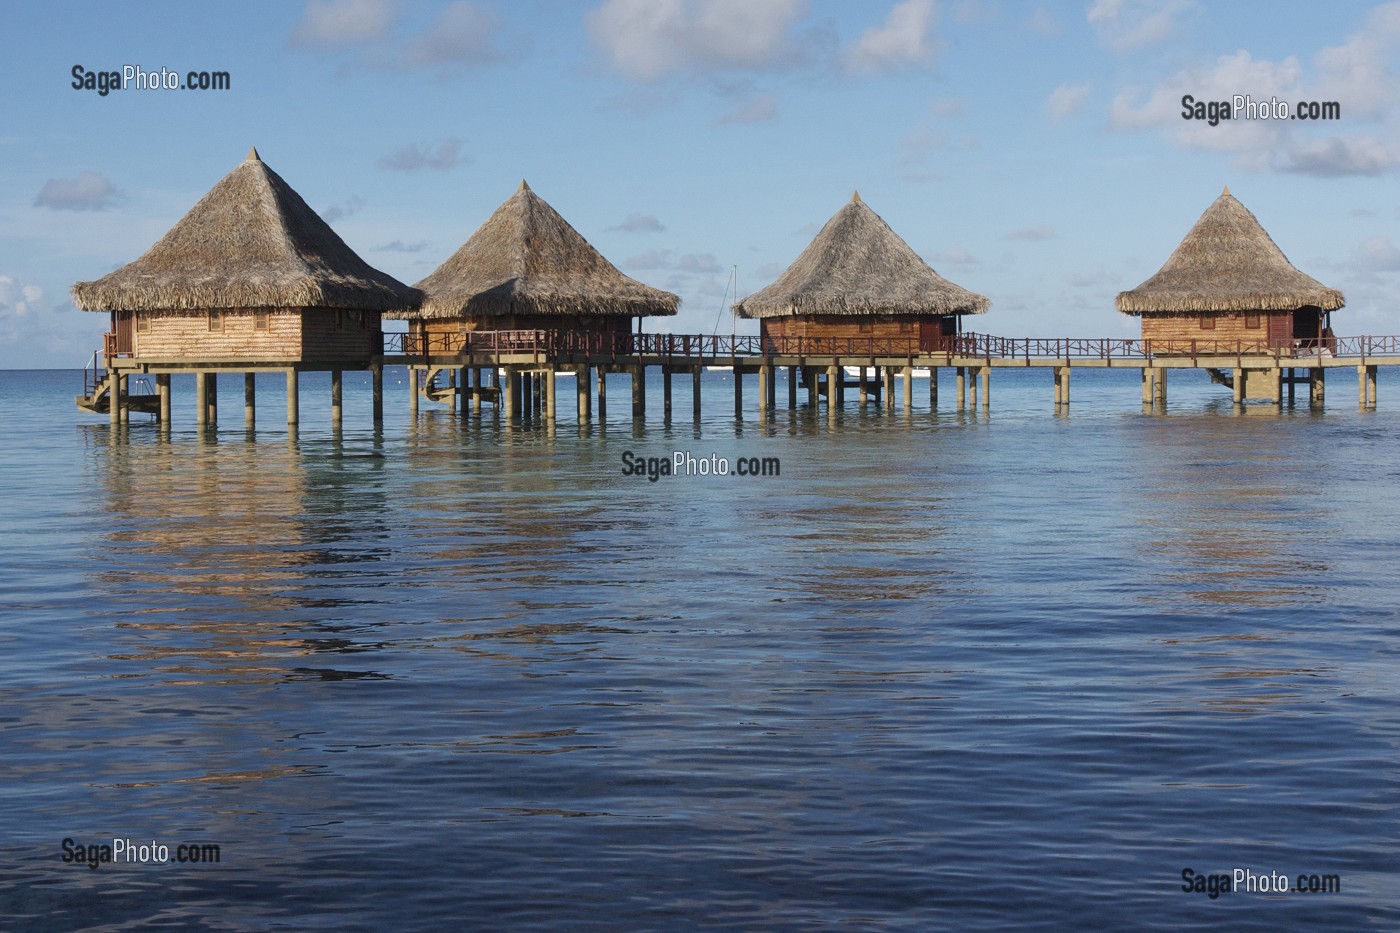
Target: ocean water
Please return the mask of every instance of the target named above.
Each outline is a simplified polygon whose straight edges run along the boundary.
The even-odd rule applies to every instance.
[[[726,377],[707,373],[703,421],[691,422],[689,380],[679,380],[668,425],[653,376],[647,420],[632,422],[625,377],[613,377],[606,424],[513,428],[428,405],[411,421],[401,373],[391,372],[383,429],[370,424],[367,376],[347,373],[345,424],[332,430],[325,376],[303,377],[300,430],[288,435],[279,377],[260,381],[259,428],[244,431],[241,380],[226,380],[218,430],[193,429],[193,387],[177,378],[174,427],[164,434],[140,414],[121,433],[73,406],[80,373],[0,371],[0,864],[0,928],[19,930],[217,929],[747,930],[1386,929],[1400,928],[1400,611],[1400,387],[1382,373],[1378,411],[1357,411],[1354,373],[1333,371],[1325,411],[1252,404],[1239,413],[1202,377],[1173,377],[1167,414],[1144,414],[1134,370],[1076,373],[1070,413],[1053,413],[1049,372],[996,372],[990,412],[953,412],[951,379],[935,413],[920,382],[914,411],[757,412],[753,382],[738,421]],[[624,476],[624,456],[668,458],[678,451],[731,464],[777,457],[779,476]],[[1184,869],[1201,875],[1332,876],[1339,890],[1319,894],[1185,891]],[[119,840],[138,861],[64,862],[76,849]],[[182,844],[217,845],[218,862],[176,862]]]

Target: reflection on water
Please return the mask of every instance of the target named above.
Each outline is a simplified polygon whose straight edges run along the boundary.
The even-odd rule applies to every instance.
[[[113,439],[104,425],[34,440],[32,454],[6,464],[15,534],[0,547],[0,588],[22,612],[0,622],[0,723],[8,876],[0,882],[0,913],[22,928],[112,930],[142,926],[341,929],[444,928],[468,916],[480,928],[1061,929],[1092,925],[1170,929],[1393,926],[1399,718],[1394,690],[1396,471],[1390,417],[1198,409],[1145,417],[1125,380],[1122,405],[1050,417],[1048,383],[998,374],[992,413],[846,411],[834,421],[793,412],[734,424],[716,398],[705,420],[515,430],[435,411],[361,432],[349,394],[345,430],[162,432],[137,425]],[[1178,891],[1181,868],[1223,872],[1237,865],[1342,874],[1342,895],[1203,901]],[[76,868],[58,862],[59,840],[111,836],[220,843],[221,864]],[[638,480],[620,474],[621,453],[668,454],[780,457],[780,477]],[[1094,398],[1096,375],[1076,382],[1077,399]]]

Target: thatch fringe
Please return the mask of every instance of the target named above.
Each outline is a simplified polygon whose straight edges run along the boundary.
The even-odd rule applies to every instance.
[[[648,286],[621,273],[547,203],[523,183],[449,259],[415,286],[426,296],[418,309],[388,315],[394,318],[417,320],[475,318],[526,315],[571,316],[594,315],[637,317],[676,314],[680,300],[677,295]]]
[[[1257,220],[1226,188],[1195,224],[1158,272],[1136,288],[1119,294],[1115,302],[1119,311],[1130,314],[1166,314],[1253,311],[1288,311],[1310,306],[1332,311],[1345,305],[1342,292],[1325,286],[1293,266]]]
[[[93,311],[130,310],[269,308],[340,309],[383,311],[415,306],[421,297],[414,290],[363,261],[253,150],[246,160],[221,180],[169,231],[139,259],[95,281],[75,283],[71,292],[78,308]]]
[[[984,313],[991,304],[986,297],[963,288],[940,276],[857,195],[832,217],[796,260],[769,286],[732,305],[735,314],[742,318],[763,318],[807,314],[867,316],[874,315],[911,316]]]

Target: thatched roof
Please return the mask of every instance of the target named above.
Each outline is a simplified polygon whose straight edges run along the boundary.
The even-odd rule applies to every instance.
[[[983,313],[990,305],[989,299],[942,278],[856,194],[827,223],[794,262],[773,283],[732,306],[740,318],[763,318],[803,314],[842,315],[892,315],[905,316]]]
[[[516,315],[588,315],[647,316],[676,314],[679,296],[643,284],[621,273],[578,233],[561,215],[523,183],[454,254],[415,286],[426,296],[419,309],[391,316],[415,320]]]
[[[1158,272],[1136,288],[1119,294],[1115,302],[1119,311],[1130,314],[1298,310],[1310,306],[1332,311],[1344,305],[1342,292],[1326,287],[1294,267],[1252,214],[1225,188],[1215,202],[1205,211]]]
[[[261,161],[254,148],[245,161],[222,179],[142,257],[95,281],[75,283],[71,291],[77,307],[90,311],[234,308],[305,308],[385,310],[415,306],[418,296],[404,284],[368,265],[324,222],[284,180]]]

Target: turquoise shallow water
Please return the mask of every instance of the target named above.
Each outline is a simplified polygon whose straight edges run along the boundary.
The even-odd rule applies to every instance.
[[[619,376],[605,426],[511,429],[426,406],[415,423],[393,375],[383,430],[369,425],[367,377],[348,373],[344,430],[329,429],[324,377],[304,377],[301,431],[287,436],[279,378],[260,383],[260,429],[242,430],[241,383],[227,382],[218,432],[192,430],[192,389],[177,382],[175,430],[164,436],[138,416],[121,436],[73,407],[79,373],[0,373],[0,485],[8,533],[0,541],[0,916],[6,929],[763,929],[1363,929],[1396,927],[1400,719],[1395,650],[1400,599],[1399,407],[1383,374],[1378,412],[1356,411],[1354,376],[1333,374],[1326,412],[1253,405],[1236,415],[1218,386],[1177,379],[1167,416],[1142,414],[1135,371],[1076,374],[1071,414],[1051,414],[1049,373],[997,373],[987,414],[930,410],[920,385],[915,412],[788,413],[735,420],[727,381],[707,374],[705,420],[690,423],[688,379],[677,386],[675,421],[665,424],[655,384],[647,422],[632,424]],[[1340,893],[1210,896],[1182,891],[1182,871],[1337,875]],[[621,455],[668,457],[676,449],[719,458],[778,457],[778,477],[624,477]],[[64,864],[62,843],[217,843],[218,864]]]

